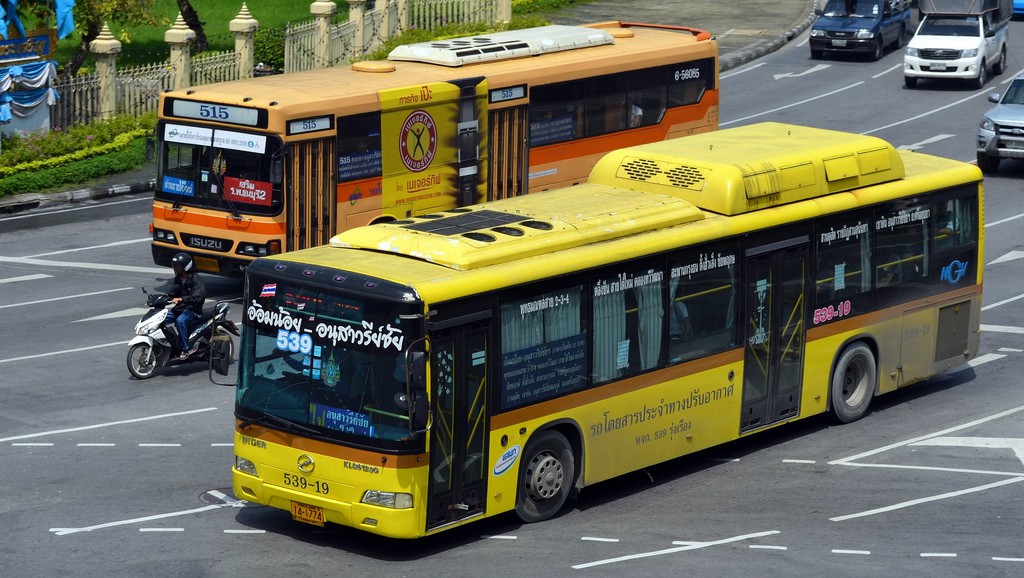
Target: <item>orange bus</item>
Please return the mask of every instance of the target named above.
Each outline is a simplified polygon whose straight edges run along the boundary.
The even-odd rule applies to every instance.
[[[182,250],[192,255],[201,271],[225,275],[238,274],[255,258],[324,244],[336,233],[358,226],[585,182],[590,169],[604,153],[618,148],[713,130],[718,124],[717,41],[704,30],[665,25],[607,22],[584,26],[547,26],[458,39],[400,46],[384,61],[366,61],[343,67],[220,83],[164,93],[160,107],[157,186],[153,204],[152,252],[155,263],[168,266],[171,257]]]

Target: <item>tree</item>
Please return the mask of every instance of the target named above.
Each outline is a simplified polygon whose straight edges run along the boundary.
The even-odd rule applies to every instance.
[[[190,0],[177,0],[180,12],[185,23],[196,35],[192,45],[196,52],[201,52],[208,49],[208,42],[204,31],[203,24],[196,11],[191,4]]]
[[[61,69],[62,75],[75,76],[89,55],[89,44],[98,37],[104,23],[115,23],[124,26],[135,26],[143,24],[155,25],[156,21],[150,12],[155,0],[76,0],[73,10],[76,30],[80,35],[80,41],[71,58]],[[50,0],[20,0],[19,11],[23,14],[29,14],[39,22],[53,22],[53,14]]]

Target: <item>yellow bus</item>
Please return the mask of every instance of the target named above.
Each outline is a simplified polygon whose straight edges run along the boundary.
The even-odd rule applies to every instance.
[[[586,184],[349,230],[324,246],[257,260],[248,268],[236,394],[233,487],[236,497],[289,511],[300,522],[337,524],[392,537],[415,538],[509,511],[528,523],[557,514],[573,493],[603,480],[811,416],[828,413],[841,423],[865,417],[873,398],[960,366],[976,356],[979,344],[983,246],[982,174],[974,165],[894,148],[876,137],[768,122],[613,151],[596,164]]]
[[[190,252],[201,271],[227,275],[240,274],[253,258],[325,244],[334,234],[352,227],[580,183],[603,154],[617,148],[717,129],[718,121],[718,42],[707,31],[677,26],[607,22],[586,26],[551,26],[397,47],[385,61],[366,61],[343,67],[206,85],[162,94],[157,132],[158,170],[152,220],[152,252],[155,263],[166,266],[177,252]]]

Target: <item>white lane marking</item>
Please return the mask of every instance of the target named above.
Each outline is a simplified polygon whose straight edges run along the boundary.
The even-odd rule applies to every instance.
[[[149,274],[161,274],[169,277],[169,269],[165,268],[148,267],[95,263],[55,261],[40,259],[0,256],[0,262],[4,262],[35,266],[69,268],[93,269],[107,271],[114,271]]]
[[[211,443],[210,446],[213,447],[233,447],[234,443]]]
[[[1016,220],[1024,217],[1024,213],[1014,215],[1010,217],[1004,218],[1004,219],[992,222],[986,222],[985,227],[986,228],[997,225]]]
[[[1024,352],[1024,349],[1006,347],[1002,347],[997,350],[999,351],[1017,353]]]
[[[891,72],[900,69],[904,66],[901,64],[896,64],[885,70],[872,76],[871,79],[876,79],[890,73]]]
[[[940,134],[930,138],[908,145],[902,145],[896,148],[900,150],[909,150],[913,151],[921,148],[927,145],[954,137],[957,135],[947,134]]]
[[[730,121],[720,122],[719,125],[721,127],[755,118],[811,102],[831,96],[844,91],[858,86],[865,83],[862,80],[853,84],[816,96],[786,105]]]
[[[1015,562],[1024,562],[1024,558],[997,557],[992,557],[993,562],[994,561]]]
[[[229,534],[265,534],[267,530],[241,530],[225,529],[222,533]]]
[[[948,104],[917,115],[880,127],[861,133],[863,135],[867,135],[904,124],[935,114],[944,110],[963,103],[974,98],[987,94],[986,90],[984,89],[968,96]]]
[[[580,538],[583,541],[606,542],[607,543],[617,543],[621,540],[614,538],[610,538],[590,537],[584,536]]]
[[[184,528],[139,528],[139,532],[184,532]]]
[[[115,447],[116,443],[78,443],[76,447]]]
[[[815,464],[816,462],[815,460],[793,459],[783,459],[782,462],[784,463],[807,464]]]
[[[50,252],[28,256],[25,258],[36,258],[60,254],[98,249],[107,248],[143,242],[150,242],[153,240],[149,237],[135,239],[111,242],[106,244],[76,248]]]
[[[1019,482],[1024,481],[1024,477],[1017,477],[992,483],[938,495],[911,500],[874,509],[846,515],[829,518],[830,521],[837,522],[879,514],[922,504],[946,499],[983,491]]]
[[[1006,357],[1005,355],[991,353],[987,354],[984,354],[973,359],[967,362],[966,365],[972,367],[976,367],[984,364],[990,362],[998,360]],[[955,373],[955,371],[949,373]]]
[[[785,546],[765,545],[749,545],[748,548],[753,549],[757,549],[776,550],[785,551],[789,548]]]
[[[135,289],[132,287],[121,287],[123,288],[112,289],[59,297],[25,302],[2,305],[0,305],[0,309],[34,305],[50,302],[94,296]],[[1,256],[0,260],[4,259]]]
[[[123,310],[109,313],[73,321],[70,323],[78,323],[82,322],[115,319],[127,317],[135,317],[140,316],[150,311],[150,308],[131,308]]]
[[[73,428],[69,428],[16,436],[4,438],[0,438],[0,443],[18,440],[35,438],[67,433],[71,433],[114,426],[130,424],[195,414],[211,411],[215,411],[217,407],[210,407],[198,409],[157,415],[118,421],[101,423]]]
[[[129,199],[118,201],[113,201],[95,205],[47,211],[43,214],[47,215],[88,210],[99,208],[106,206],[143,201],[151,203],[153,198],[152,197],[137,199]],[[1,221],[31,218],[39,215],[39,213],[33,214],[18,215],[9,217],[4,217]]]
[[[51,442],[40,442],[36,443],[30,442],[25,442],[21,443],[12,443],[11,446],[14,447],[51,447],[55,445]]]
[[[482,537],[486,539],[509,540],[517,540],[517,536],[511,535],[485,535]]]
[[[988,265],[992,265],[1024,258],[1024,252],[1020,251],[1010,251],[1010,252],[988,263]]]
[[[139,443],[137,447],[181,447],[182,444],[178,443]]]
[[[673,542],[673,544],[684,544],[680,547],[667,549],[624,556],[581,564],[570,566],[574,569],[582,569],[632,560],[670,554],[685,551],[698,549],[771,535],[780,534],[779,530],[762,532],[737,536],[720,540],[705,542]]]
[[[122,346],[127,345],[130,341],[120,341],[122,342],[117,342],[84,347],[60,351],[37,354],[14,358],[0,359],[0,364],[54,356],[55,355],[61,355],[69,353],[73,353],[114,346]]]
[[[981,309],[983,312],[993,308],[1001,306],[1006,304],[1011,303],[1024,298],[1024,293],[995,303],[983,306]]]
[[[49,531],[59,536],[96,530],[151,521],[168,518],[194,514],[226,507],[225,505],[208,505],[200,508],[154,515],[99,524],[87,527],[73,528],[50,528]]]
[[[728,78],[744,73],[749,72],[767,64],[763,62],[745,68],[743,69],[734,71],[719,77],[720,80]]]
[[[871,555],[871,552],[867,550],[860,550],[838,549],[832,549],[831,552],[835,554],[841,554],[864,555]]]
[[[982,324],[980,327],[982,331],[995,332],[1001,333],[1024,334],[1024,327],[1010,326],[992,325]]]
[[[959,555],[955,553],[944,553],[937,552],[933,553],[922,553],[919,555],[923,558],[934,557],[951,558],[955,558]]]
[[[0,279],[0,284],[27,281],[37,280],[54,277],[52,275],[42,274],[31,274],[17,277],[13,277],[4,279]]]

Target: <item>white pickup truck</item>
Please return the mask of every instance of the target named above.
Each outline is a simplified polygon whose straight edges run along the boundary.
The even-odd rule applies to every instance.
[[[906,88],[916,88],[919,79],[956,79],[967,80],[980,89],[986,84],[989,70],[996,74],[1004,72],[1007,66],[1006,62],[1009,21],[1013,14],[1012,0],[920,0],[921,20],[916,33],[908,44],[904,58],[904,75]]]

